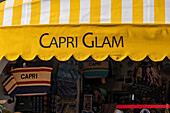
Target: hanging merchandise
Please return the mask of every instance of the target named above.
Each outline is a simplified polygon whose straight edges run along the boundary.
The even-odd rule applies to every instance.
[[[3,104],[7,103],[7,100],[0,100],[0,113],[11,113],[11,112],[6,110],[6,107],[3,106]]]
[[[106,101],[107,93],[105,89],[101,88],[94,90],[93,95],[92,106],[93,104],[92,108],[94,108],[92,110],[96,113],[103,113],[105,110],[104,104]],[[112,107],[114,106],[111,106],[112,111],[114,109]],[[107,108],[107,111],[111,110]]]
[[[74,82],[79,78],[79,74],[78,71],[79,67],[78,63],[73,61],[68,61],[70,62],[63,62],[65,63],[60,62],[59,64],[58,71],[58,75],[57,80],[61,81]]]
[[[5,104],[7,101],[8,100],[0,100],[0,105]]]
[[[117,109],[113,112],[116,113],[123,113],[121,110]]]
[[[159,68],[156,68],[156,63],[150,62],[152,61],[146,61],[145,59],[145,61],[138,64],[139,65],[135,67],[133,75],[134,77],[134,83],[131,90],[132,90],[132,92],[135,96],[134,101],[135,99],[135,102],[143,104],[153,104],[155,102],[161,104],[165,101],[165,97],[164,94],[166,90],[166,84],[161,81],[160,77],[161,77],[158,73]]]
[[[77,86],[76,82],[66,82],[58,81],[57,85],[58,83],[58,95],[65,99],[76,99],[77,97]]]
[[[93,61],[85,61],[87,62],[83,62],[83,67],[84,73],[83,73],[85,78],[100,78],[107,77],[109,73],[109,62],[107,61],[99,61],[101,62]]]
[[[4,106],[0,105],[0,110],[2,110],[6,109]]]
[[[92,95],[90,94],[85,94],[84,97],[83,110],[90,111],[92,110]]]
[[[59,113],[76,113],[76,101],[71,99],[64,99],[63,98],[62,103]]]
[[[151,112],[147,109],[143,109],[139,112],[142,113],[149,113]]]
[[[76,100],[78,91],[77,90],[77,82],[76,82],[78,78],[80,78],[78,71],[79,70],[79,66],[78,62],[74,61],[70,61],[66,62],[59,62],[58,70],[57,81],[57,96],[58,94],[57,101],[58,103],[56,108],[57,112],[58,113],[76,113],[76,105],[77,101]]]
[[[107,96],[107,93],[105,89],[99,88],[99,90],[101,93],[102,101],[105,101],[105,97]]]
[[[78,63],[73,61],[68,61],[70,62],[62,62],[64,63],[60,62],[59,64],[58,71],[57,81],[58,80],[57,84],[58,88],[57,91],[58,89],[58,95],[62,97],[64,99],[76,99],[77,95],[77,85],[76,81],[79,77],[79,75],[78,71],[79,67]]]
[[[5,88],[8,94],[12,96],[14,95],[19,96],[28,96],[39,95],[43,95],[48,94],[46,93],[50,90],[51,80],[51,76],[52,68],[48,67],[27,67],[25,68],[16,68],[12,70],[11,71],[11,75],[8,77],[3,81],[3,85]]]
[[[17,112],[30,111],[30,112],[33,111],[32,104],[32,102],[31,97],[27,97],[21,96],[23,97],[16,97],[16,101],[15,110]]]
[[[3,112],[1,111],[7,109],[2,105],[4,104],[8,101],[4,100],[0,100],[0,113],[1,113]]]
[[[160,76],[157,72],[156,68],[155,67],[152,63],[153,62],[143,62],[140,64],[136,67],[135,66],[134,72],[133,74],[135,83],[142,84],[147,84],[149,86],[154,86],[158,87],[162,86],[161,79],[160,81]]]
[[[159,75],[154,67],[151,67],[150,69],[153,76],[152,77],[154,83],[155,81],[155,84],[157,87],[162,86],[161,79],[160,81]]]

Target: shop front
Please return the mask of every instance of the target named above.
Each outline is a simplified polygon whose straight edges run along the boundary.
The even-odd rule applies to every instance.
[[[170,41],[170,12],[170,0],[7,0],[0,3],[0,57],[2,60],[0,65],[2,72],[0,81],[2,84],[1,91],[0,104],[4,104],[8,108],[10,112],[37,113],[67,113],[72,112],[93,113],[105,113],[122,112],[133,113],[146,112],[159,113],[169,112],[169,98],[170,79],[169,75]],[[8,112],[8,109],[3,111]]]

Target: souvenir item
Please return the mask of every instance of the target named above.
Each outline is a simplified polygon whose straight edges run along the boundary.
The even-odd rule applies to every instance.
[[[88,94],[85,94],[84,97],[84,105],[83,109],[89,111],[93,110],[92,109],[92,95]]]
[[[0,105],[5,104],[7,101],[8,100],[0,100]]]
[[[70,82],[62,81],[58,81],[57,85],[58,83],[58,90],[57,88],[58,92],[58,95],[65,99],[76,99],[77,97],[77,86],[76,82]]]
[[[143,109],[139,112],[142,113],[149,113],[151,112],[147,109]]]
[[[62,103],[59,113],[76,113],[76,101],[71,99],[64,99],[63,98]]]
[[[103,61],[99,62],[95,61],[85,61],[87,62],[83,62],[83,67],[84,73],[83,73],[85,78],[100,78],[107,77],[109,73],[109,65],[108,61]]]
[[[3,112],[1,111],[7,109],[1,104],[4,104],[8,101],[6,100],[0,100],[0,113],[1,113]]]
[[[30,113],[30,112],[33,113],[46,113],[48,112],[53,113],[57,112],[55,111],[55,107],[54,109],[50,109],[53,107],[53,103],[51,101],[51,96],[50,98],[45,95],[46,96],[33,96],[29,97],[31,96],[27,97],[28,96],[24,97],[25,96],[16,97],[17,102],[16,100],[15,112],[16,111],[20,112],[24,111],[28,111]],[[56,112],[50,112],[52,111],[52,110]],[[48,101],[50,102],[47,102]]]
[[[116,113],[122,113],[122,111],[118,109],[117,109],[113,112]]]
[[[107,91],[105,89],[99,88],[99,90],[101,94],[100,96],[102,97],[102,101],[105,101],[105,98],[107,94]]]
[[[139,67],[137,73],[137,82],[140,82],[142,79],[142,67]]]
[[[29,112],[33,111],[32,105],[33,106],[31,97],[23,97],[25,96],[18,97],[17,95],[16,100],[15,111],[18,112],[29,111]]]
[[[165,109],[165,113],[169,113],[169,110],[167,109]]]
[[[157,87],[162,86],[162,84],[158,74],[155,68],[151,67],[151,71],[153,75],[154,82],[155,82]]]
[[[0,105],[0,110],[2,110],[6,109],[4,106]]]
[[[4,88],[6,89],[7,94],[11,95],[9,96],[14,96],[15,95],[17,91],[17,87],[16,86],[17,84],[15,78],[11,75],[9,75],[2,83]]]
[[[147,75],[145,79],[146,81],[147,79],[147,84],[149,85],[153,84],[153,78],[151,74],[150,75],[150,71],[151,71],[149,67],[147,67],[146,71],[146,75]]]
[[[42,95],[46,95],[49,90],[50,90],[51,82],[51,76],[52,68],[46,67],[27,67],[25,68],[16,68],[11,71],[12,75],[8,77],[8,78],[3,81],[3,85],[5,88],[8,94],[12,95],[21,96],[25,96]]]
[[[79,78],[79,74],[78,71],[79,65],[78,65],[75,63],[70,61],[68,64],[68,62],[66,63],[59,63],[58,72],[57,80],[69,82],[73,82],[77,80]]]

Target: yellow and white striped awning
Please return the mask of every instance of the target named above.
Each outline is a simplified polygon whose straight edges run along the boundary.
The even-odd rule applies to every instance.
[[[28,25],[43,24],[79,24],[86,23],[90,24],[109,23],[117,24],[124,23],[140,24],[147,23],[152,23],[159,24],[170,23],[170,0],[5,0],[7,1],[1,3],[0,6],[0,25],[4,26],[19,25],[25,25],[30,24]]]
[[[152,60],[157,61],[163,60],[166,56],[170,58],[170,19],[170,0],[7,0],[0,3],[0,58],[5,57],[10,60],[15,60],[21,55],[24,59],[29,60],[33,59],[37,55],[44,60],[49,60],[54,56],[58,59],[64,61],[69,59],[73,55],[78,60],[84,60],[90,56],[91,56],[96,60],[103,60],[109,56],[116,60],[122,60],[128,56],[133,60],[139,61],[143,59],[148,55]]]

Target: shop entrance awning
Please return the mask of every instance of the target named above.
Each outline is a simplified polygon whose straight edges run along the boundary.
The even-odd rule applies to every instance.
[[[170,0],[7,0],[0,3],[0,58],[6,57],[9,60],[15,60],[20,56],[26,60],[32,60],[37,54],[41,60],[49,60],[54,56],[59,60],[63,61],[68,60],[71,56],[80,61],[87,59],[90,56],[96,60],[100,61],[105,59],[109,56],[119,62],[128,56],[133,60],[138,61],[143,60],[147,55],[154,61],[161,61],[166,57],[170,58]]]

